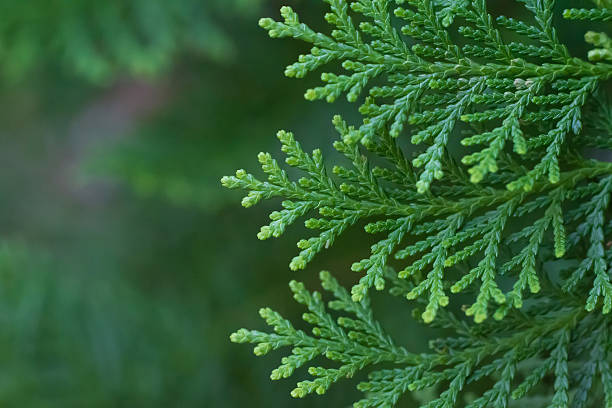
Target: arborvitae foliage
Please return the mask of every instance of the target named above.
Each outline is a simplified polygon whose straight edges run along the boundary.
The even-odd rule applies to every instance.
[[[87,0],[61,0],[57,1],[37,0],[22,1],[0,1],[0,57],[3,61],[2,74],[10,79],[20,79],[30,74],[33,69],[50,61],[91,81],[105,81],[118,74],[153,75],[167,68],[177,56],[188,50],[202,53],[216,59],[226,58],[233,50],[231,42],[215,21],[215,14],[243,12],[254,9],[259,0],[178,0],[172,1],[150,0],[137,0],[133,1],[113,0],[94,2]]]
[[[249,190],[242,203],[247,208],[265,199],[284,198],[281,209],[270,214],[271,223],[261,228],[260,239],[280,236],[294,222],[307,216],[306,227],[320,232],[297,243],[301,252],[289,263],[292,270],[304,269],[317,253],[332,246],[347,229],[365,222],[365,232],[379,236],[369,255],[351,265],[362,277],[349,293],[326,272],[321,274],[322,286],[334,296],[327,309],[321,295],[293,281],[290,285],[296,300],[308,309],[303,319],[314,326],[311,335],[298,329],[276,312],[265,308],[260,313],[274,332],[240,330],[232,335],[232,341],[254,343],[257,356],[287,346],[291,352],[271,375],[273,379],[286,378],[303,366],[314,379],[299,382],[292,395],[323,394],[333,383],[367,369],[370,379],[358,385],[365,395],[354,407],[391,407],[406,393],[436,387],[436,396],[422,401],[422,407],[505,407],[517,399],[525,406],[576,407],[612,406],[612,373],[608,362],[612,289],[609,270],[612,253],[608,241],[612,228],[608,213],[612,188],[612,163],[587,158],[584,147],[611,148],[612,120],[603,82],[612,76],[612,43],[604,33],[586,32],[585,39],[595,47],[585,59],[574,57],[560,40],[553,22],[561,18],[599,22],[612,20],[612,4],[598,0],[591,9],[556,10],[553,0],[520,0],[516,8],[521,18],[492,15],[485,0],[396,0],[326,0],[330,8],[324,19],[333,27],[330,35],[310,29],[289,6],[281,8],[282,23],[266,18],[259,23],[273,37],[293,37],[309,43],[314,47],[285,70],[286,76],[299,78],[328,64],[341,63],[343,74],[322,73],[323,85],[306,91],[306,99],[333,101],[344,93],[349,101],[362,101],[363,125],[351,126],[338,116],[332,120],[340,136],[333,146],[346,159],[329,171],[319,149],[307,154],[290,132],[277,133],[288,165],[305,173],[295,181],[268,152],[258,154],[266,180],[241,170],[221,182],[227,187]],[[406,298],[406,320],[412,308],[423,322],[455,333],[432,342],[428,354],[416,354],[391,339],[373,316],[368,292],[386,288]],[[453,312],[451,293],[470,292],[472,301],[463,310],[474,322]],[[406,138],[423,148],[410,158],[401,143]],[[321,355],[331,361],[327,368],[316,366]],[[388,265],[393,257],[401,268],[397,272]],[[466,148],[448,148],[457,140]],[[468,390],[481,390],[466,401]]]

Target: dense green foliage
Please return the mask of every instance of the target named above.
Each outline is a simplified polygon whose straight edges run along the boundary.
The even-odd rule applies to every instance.
[[[365,394],[354,407],[391,407],[410,391],[436,390],[433,394],[416,393],[423,407],[506,407],[514,400],[531,407],[591,407],[612,405],[612,372],[609,365],[609,313],[612,309],[612,285],[609,268],[612,251],[608,242],[612,227],[608,214],[612,187],[612,163],[594,159],[588,147],[609,152],[612,125],[605,81],[612,77],[612,43],[605,33],[587,31],[584,39],[593,46],[587,60],[575,57],[559,39],[555,23],[558,17],[597,24],[612,20],[608,1],[595,1],[595,8],[557,9],[554,0],[520,0],[521,10],[509,18],[487,9],[496,3],[483,0],[397,0],[395,7],[390,0],[326,0],[330,10],[324,17],[333,28],[330,36],[309,28],[289,6],[281,8],[282,23],[266,18],[259,23],[273,37],[291,37],[310,43],[314,47],[285,70],[286,76],[299,78],[326,65],[343,67],[344,73],[323,72],[323,85],[306,91],[306,99],[332,102],[345,93],[349,102],[361,101],[362,124],[353,126],[337,115],[332,121],[339,135],[333,146],[343,156],[329,171],[321,151],[305,152],[290,132],[277,133],[291,171],[285,170],[268,152],[257,156],[267,180],[240,170],[221,181],[226,187],[249,190],[242,203],[247,208],[267,199],[283,198],[281,210],[270,213],[271,223],[262,227],[258,237],[263,240],[282,235],[289,225],[306,216],[306,228],[320,231],[316,236],[298,241],[299,254],[289,263],[292,270],[304,269],[317,254],[335,244],[351,226],[364,225],[365,232],[382,236],[371,248],[371,255],[351,265],[362,276],[349,293],[327,273],[321,273],[322,287],[335,296],[327,309],[321,295],[293,281],[290,285],[296,300],[308,309],[303,319],[314,326],[311,336],[268,308],[260,313],[275,332],[240,330],[232,335],[232,341],[254,343],[257,356],[288,346],[292,351],[272,373],[272,379],[286,378],[303,366],[314,379],[299,382],[292,395],[299,398],[314,392],[321,394],[339,380],[368,370],[370,378],[357,386]],[[425,354],[414,353],[392,340],[374,318],[369,298],[373,288],[406,297],[406,317],[413,308],[416,319],[447,330]],[[475,321],[464,318],[455,305],[467,299],[464,313]],[[317,366],[320,356],[330,360],[329,368]],[[423,148],[405,146],[408,134],[412,144]]]

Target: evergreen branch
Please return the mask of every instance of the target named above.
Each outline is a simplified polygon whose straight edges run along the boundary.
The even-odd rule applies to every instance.
[[[334,368],[309,367],[313,380],[299,382],[293,396],[322,393],[339,380],[369,370],[369,379],[357,386],[364,394],[355,407],[393,407],[405,394],[420,392],[421,408],[481,407],[545,406],[577,408],[595,406],[601,400],[612,406],[612,378],[609,361],[612,290],[610,275],[612,221],[608,216],[612,183],[612,163],[584,158],[584,147],[610,148],[612,103],[603,97],[606,88],[600,84],[612,77],[612,64],[597,62],[612,59],[612,43],[605,33],[588,31],[585,38],[593,46],[588,61],[572,57],[556,32],[554,0],[518,0],[531,14],[530,20],[490,15],[485,0],[401,0],[392,12],[390,0],[325,0],[331,8],[325,19],[334,27],[330,35],[311,30],[288,6],[280,9],[285,22],[263,19],[260,23],[272,37],[293,37],[313,44],[312,51],[287,68],[286,75],[300,77],[331,63],[340,63],[346,73],[322,73],[325,85],[307,91],[306,98],[332,101],[344,93],[351,102],[368,93],[359,109],[364,124],[351,126],[338,116],[332,121],[340,136],[333,146],[349,163],[326,171],[320,150],[307,155],[289,132],[278,133],[289,165],[305,174],[295,182],[267,152],[259,155],[266,182],[242,170],[221,180],[226,187],[248,190],[242,204],[247,207],[265,199],[282,198],[282,210],[271,213],[272,222],[260,230],[259,238],[277,237],[298,219],[319,213],[306,221],[306,227],[321,230],[320,235],[297,243],[302,252],[289,265],[300,270],[318,253],[333,244],[349,227],[364,223],[366,233],[379,235],[368,257],[352,265],[362,275],[350,292],[325,273],[321,275],[323,286],[337,297],[328,306],[342,315],[336,322],[326,310],[320,296],[292,282],[295,298],[309,308],[304,320],[314,325],[314,337],[293,328],[290,323],[267,309],[263,313],[276,332],[238,331],[233,341],[255,343],[257,354],[281,347],[293,348],[273,378],[285,377],[319,357],[333,361]],[[368,298],[371,286],[409,299],[416,318],[449,334],[431,342],[431,352],[416,355],[397,345],[376,321]],[[594,21],[610,21],[606,0],[595,0],[596,9],[565,9],[564,18]],[[469,292],[472,299],[464,309],[474,324],[456,315],[447,306],[455,300],[449,293]],[[410,157],[401,142],[407,134],[412,144],[426,146]],[[390,267],[391,257],[402,264],[398,274]],[[472,151],[455,149],[456,140]],[[440,390],[427,398],[425,390]],[[487,319],[493,306],[495,319]]]

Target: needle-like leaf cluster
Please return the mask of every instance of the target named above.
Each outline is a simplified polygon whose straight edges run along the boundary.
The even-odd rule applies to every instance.
[[[285,377],[320,354],[341,364],[339,369],[310,368],[315,381],[299,383],[294,396],[323,392],[341,377],[351,377],[358,371],[380,363],[394,363],[401,368],[372,372],[370,381],[359,386],[367,395],[356,407],[392,407],[405,392],[439,386],[439,397],[422,405],[428,407],[506,407],[510,398],[520,399],[550,376],[555,378],[548,404],[560,407],[587,407],[601,396],[611,402],[608,354],[608,314],[612,309],[612,284],[609,271],[612,224],[608,216],[612,189],[612,164],[588,157],[587,147],[609,150],[612,125],[605,81],[612,77],[612,65],[605,62],[612,43],[604,33],[586,32],[585,40],[596,47],[585,60],[571,56],[552,23],[557,18],[597,21],[611,21],[612,13],[605,1],[594,2],[597,8],[557,10],[553,0],[519,0],[530,16],[526,20],[492,14],[482,0],[383,0],[326,0],[331,10],[324,17],[333,28],[329,35],[310,29],[289,6],[281,8],[282,22],[262,18],[260,24],[273,37],[293,37],[309,43],[314,47],[285,70],[287,76],[300,78],[327,65],[343,67],[343,73],[322,73],[322,85],[306,92],[306,99],[333,101],[344,94],[350,102],[361,101],[362,125],[349,125],[338,115],[332,121],[340,137],[333,145],[343,158],[330,168],[319,149],[306,153],[290,132],[278,132],[286,164],[303,174],[296,179],[268,153],[259,153],[264,179],[241,170],[221,181],[225,186],[249,191],[242,203],[246,208],[268,199],[282,198],[282,208],[270,214],[271,223],[261,228],[259,239],[278,237],[292,224],[306,217],[305,227],[318,232],[298,242],[299,254],[289,263],[292,270],[304,269],[317,254],[333,245],[347,229],[365,225],[365,232],[377,236],[369,255],[351,265],[361,276],[349,294],[325,273],[322,284],[339,298],[332,308],[355,314],[358,320],[332,320],[318,294],[309,294],[300,284],[292,284],[296,299],[310,310],[304,319],[316,327],[312,338],[266,308],[263,315],[277,334],[241,331],[232,336],[234,341],[258,343],[257,353],[285,346],[296,346],[273,377]],[[383,290],[389,284],[419,308],[422,321],[455,330],[458,336],[438,340],[431,355],[413,355],[389,340],[371,317],[369,289]],[[453,293],[472,292],[472,301],[463,309],[477,324],[468,324],[453,312]],[[459,402],[460,392],[470,384],[488,380],[490,386],[468,405]],[[550,271],[560,257],[572,266]],[[416,146],[407,148],[406,137]]]
[[[255,344],[254,353],[259,356],[281,348],[291,347],[291,354],[282,358],[281,365],[272,371],[270,377],[274,380],[291,377],[299,368],[306,368],[312,379],[298,382],[291,396],[301,398],[313,393],[323,394],[335,383],[355,376],[358,372],[368,371],[368,379],[359,383],[357,387],[365,396],[353,405],[357,408],[395,406],[406,393],[433,390],[434,397],[421,398],[422,408],[465,406],[471,408],[506,407],[517,401],[532,407],[567,407],[608,406],[612,401],[612,383],[608,355],[610,343],[607,318],[600,314],[588,314],[577,299],[559,291],[548,281],[541,297],[519,311],[514,311],[506,316],[503,322],[492,322],[480,325],[467,323],[452,313],[443,312],[436,318],[435,327],[454,331],[455,335],[431,340],[429,353],[412,353],[396,343],[384,330],[373,315],[369,298],[365,296],[360,302],[354,302],[347,291],[326,271],[320,275],[323,288],[335,296],[327,305],[320,293],[308,291],[302,283],[291,281],[290,286],[296,301],[305,306],[304,321],[313,326],[310,332],[295,328],[291,322],[269,308],[260,309],[260,315],[272,329],[271,333],[242,329],[231,335],[233,342]],[[411,290],[411,285],[395,277],[392,271],[387,271],[393,283],[391,294],[401,294]],[[482,386],[487,390],[475,397],[466,391]],[[329,361],[328,366],[318,366],[321,356]]]

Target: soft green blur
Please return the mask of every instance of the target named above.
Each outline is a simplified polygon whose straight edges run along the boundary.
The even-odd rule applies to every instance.
[[[304,102],[303,91],[318,78],[290,81],[281,73],[306,46],[292,41],[272,41],[256,26],[259,15],[276,16],[280,2],[269,0],[56,0],[0,0],[0,157],[4,165],[0,177],[0,227],[0,407],[340,407],[355,399],[346,384],[331,391],[327,399],[290,400],[291,381],[271,382],[267,376],[281,357],[256,358],[247,347],[230,344],[228,334],[241,327],[264,328],[256,310],[268,305],[296,320],[302,312],[292,301],[286,283],[292,278],[314,283],[319,268],[331,269],[344,282],[356,279],[348,267],[355,258],[355,247],[367,250],[368,242],[347,238],[302,273],[289,272],[288,262],[296,252],[295,241],[309,232],[295,226],[282,240],[259,242],[255,237],[270,208],[241,209],[239,193],[222,190],[219,179],[241,167],[256,171],[256,154],[262,150],[280,153],[274,135],[278,129],[293,130],[305,147],[329,149],[332,136],[331,112],[345,113],[356,121],[355,107]],[[378,303],[382,318],[411,350],[420,350],[425,346],[425,334],[409,325],[409,317],[397,312],[404,303],[383,299]],[[322,21],[324,1],[291,1],[315,25]]]

